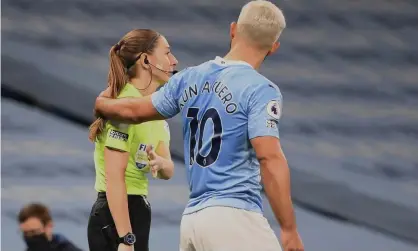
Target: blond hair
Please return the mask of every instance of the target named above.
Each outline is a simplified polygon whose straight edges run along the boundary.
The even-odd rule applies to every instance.
[[[243,6],[237,22],[237,34],[245,39],[250,43],[261,49],[268,49],[277,41],[280,35],[286,26],[285,18],[281,10],[271,2],[263,0],[256,0],[250,2]]]

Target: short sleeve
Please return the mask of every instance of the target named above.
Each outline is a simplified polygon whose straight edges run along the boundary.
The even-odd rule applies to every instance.
[[[107,122],[106,131],[106,135],[105,146],[108,147],[128,152],[130,149],[130,144],[134,135],[133,134],[133,125],[121,124],[117,124],[113,122]]]
[[[281,117],[282,113],[282,96],[278,87],[271,84],[262,84],[260,88],[256,88],[249,98],[248,105],[248,131],[249,139],[262,136],[273,136],[279,138],[279,121]]]
[[[180,112],[179,102],[178,101],[181,90],[180,90],[185,73],[185,69],[184,71],[178,73],[171,77],[169,81],[162,87],[157,91],[153,93],[151,97],[153,105],[155,108],[163,117],[168,118],[174,117],[176,115]]]

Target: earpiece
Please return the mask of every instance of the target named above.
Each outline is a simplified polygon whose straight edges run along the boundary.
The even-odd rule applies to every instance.
[[[177,73],[179,71],[173,70],[175,71],[166,71],[154,65],[149,62],[146,56],[145,55],[144,62],[144,63],[149,65],[155,68],[160,71],[165,72],[163,73],[168,73],[173,74],[173,75]]]

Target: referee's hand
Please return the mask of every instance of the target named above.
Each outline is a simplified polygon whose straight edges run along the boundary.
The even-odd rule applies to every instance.
[[[119,251],[134,251],[134,246],[129,246],[122,243],[120,245],[119,243],[118,250]]]
[[[150,169],[151,169],[151,173],[154,178],[157,178],[158,176],[158,172],[164,168],[164,159],[157,154],[154,150],[153,147],[148,145],[146,148],[146,151],[148,156]]]

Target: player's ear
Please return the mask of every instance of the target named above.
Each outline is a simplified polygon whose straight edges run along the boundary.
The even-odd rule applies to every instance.
[[[281,42],[277,41],[272,45],[272,47],[269,52],[268,55],[270,55],[276,52],[280,46],[280,43]]]
[[[237,24],[236,22],[232,22],[230,26],[230,34],[231,40],[236,36]]]

